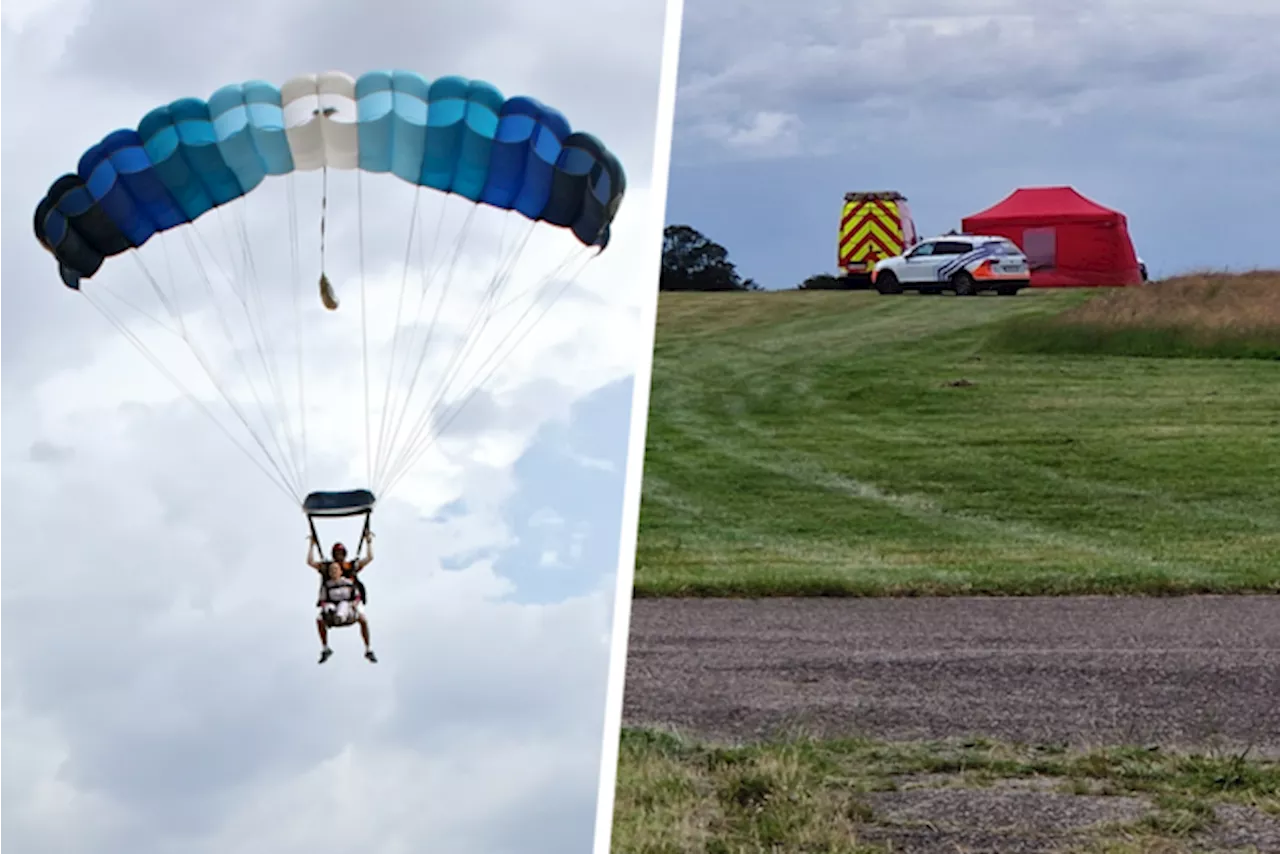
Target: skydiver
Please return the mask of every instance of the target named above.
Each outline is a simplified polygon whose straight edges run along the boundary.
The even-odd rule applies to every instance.
[[[346,547],[341,542],[335,543],[332,549],[332,560],[341,564],[343,571],[343,575],[353,580],[362,602],[367,605],[368,601],[367,594],[363,581],[358,577],[358,573],[372,561],[372,532],[366,532],[363,539],[366,556],[355,561],[346,561]]]
[[[365,658],[375,664],[377,659],[371,648],[369,626],[364,610],[365,598],[363,585],[356,575],[372,561],[372,532],[366,532],[363,540],[367,547],[365,557],[352,561],[345,561],[346,551],[344,544],[336,543],[332,550],[332,560],[324,560],[322,555],[313,556],[313,551],[318,551],[318,544],[313,536],[310,540],[307,562],[309,566],[321,573],[322,579],[318,598],[316,625],[322,644],[322,650],[319,663],[324,664],[333,653],[327,642],[329,627],[339,628],[358,621],[365,648]]]

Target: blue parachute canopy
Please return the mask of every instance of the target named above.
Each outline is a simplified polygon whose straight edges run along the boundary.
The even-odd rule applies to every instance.
[[[270,176],[327,168],[394,174],[406,182],[520,214],[527,219],[570,230],[582,244],[604,249],[627,183],[620,161],[593,135],[573,130],[563,114],[527,96],[506,98],[489,83],[452,76],[430,81],[411,71],[371,71],[356,79],[340,72],[299,76],[279,87],[257,80],[223,87],[204,100],[186,97],[150,111],[136,127],[115,130],[85,152],[75,170],[56,179],[34,212],[36,239],[57,258],[63,283],[74,289],[97,272],[106,258],[143,246],[156,233],[194,222],[206,212],[248,194]]]

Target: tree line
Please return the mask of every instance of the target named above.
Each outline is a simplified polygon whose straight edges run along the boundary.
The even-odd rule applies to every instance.
[[[660,291],[754,291],[763,289],[752,279],[743,277],[730,259],[727,249],[689,225],[679,224],[665,227],[660,278]],[[848,287],[842,277],[825,273],[810,276],[798,285],[797,289],[843,289]]]

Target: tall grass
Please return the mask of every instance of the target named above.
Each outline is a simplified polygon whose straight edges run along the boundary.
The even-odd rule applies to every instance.
[[[1108,289],[1081,304],[1054,316],[1018,316],[996,327],[986,345],[992,350],[1036,354],[1089,354],[1176,358],[1216,358],[1280,360],[1280,271],[1261,270],[1242,274],[1198,273],[1180,276],[1139,287]]]

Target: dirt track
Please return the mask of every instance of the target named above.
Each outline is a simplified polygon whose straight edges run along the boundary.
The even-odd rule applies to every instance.
[[[904,739],[981,735],[1019,741],[1081,745],[1129,743],[1192,747],[1254,745],[1260,754],[1280,755],[1280,596],[1212,597],[1154,599],[1095,597],[1000,599],[962,598],[914,599],[635,600],[633,608],[624,716],[629,725],[662,724],[714,738],[756,739],[800,725],[810,733]]]

